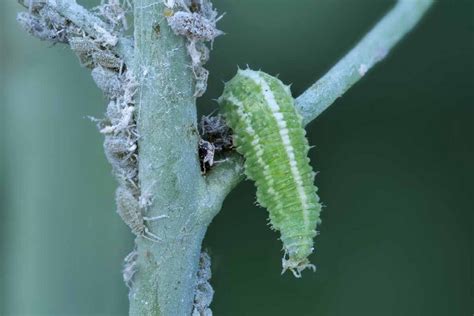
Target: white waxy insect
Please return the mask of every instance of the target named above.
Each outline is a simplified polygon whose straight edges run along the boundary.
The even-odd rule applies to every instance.
[[[138,269],[137,259],[138,257],[138,253],[136,249],[135,249],[127,255],[124,259],[124,263],[122,271],[123,279],[126,285],[130,290],[133,284],[133,280],[134,276]]]
[[[203,173],[205,174],[207,169],[206,166],[212,167],[214,165],[215,147],[212,143],[202,139],[200,139],[199,142],[199,152],[201,160]]]
[[[147,221],[152,221],[161,219],[169,217],[167,215],[163,215],[152,217],[147,217],[143,216],[142,211],[140,207],[139,201],[135,198],[130,190],[123,186],[119,186],[116,192],[116,196],[117,212],[125,223],[129,226],[131,230],[135,235],[140,236],[154,242],[157,242],[161,240],[160,238],[151,232],[149,230],[145,223]]]
[[[168,22],[171,28],[177,35],[181,35],[186,37],[191,40],[200,41],[208,41],[212,42],[215,38],[224,33],[216,28],[216,21],[209,20],[201,14],[183,11],[178,11],[168,18]]]

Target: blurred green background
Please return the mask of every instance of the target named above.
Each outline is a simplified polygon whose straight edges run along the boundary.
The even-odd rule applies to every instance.
[[[281,244],[266,225],[266,211],[255,206],[254,187],[249,181],[241,184],[226,200],[224,208],[211,225],[204,243],[213,258],[213,285],[216,292],[212,306],[215,315],[427,315],[471,315],[474,311],[472,303],[473,241],[474,109],[474,0],[438,1],[416,29],[377,67],[308,127],[309,142],[317,147],[310,154],[315,169],[321,171],[316,179],[325,207],[313,261],[318,267],[317,273],[305,273],[303,279],[295,279],[288,273],[280,277]],[[0,171],[0,315],[127,315],[127,291],[121,279],[121,260],[132,248],[132,235],[115,213],[113,202],[114,181],[102,150],[102,137],[86,116],[100,117],[106,108],[104,98],[91,80],[88,71],[79,67],[75,57],[66,47],[40,42],[19,29],[14,14],[22,8],[14,1],[2,1],[0,5],[1,22]],[[324,73],[358,41],[395,2],[378,0],[214,0],[215,6],[227,15],[218,25],[228,34],[217,39],[208,68],[211,72],[208,92],[199,101],[199,109],[204,115],[214,109],[223,84],[236,72],[236,65],[260,68],[292,84],[295,96]]]

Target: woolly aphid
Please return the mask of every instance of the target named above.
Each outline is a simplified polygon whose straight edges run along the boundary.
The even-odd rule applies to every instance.
[[[209,256],[206,252],[202,252],[200,257],[198,273],[197,274],[197,280],[195,288],[195,296],[194,300],[192,316],[212,316],[212,312],[209,307],[213,299],[214,291],[212,287],[209,282],[211,278],[211,260]]]
[[[148,227],[145,224],[146,221],[152,221],[168,217],[164,215],[153,217],[147,217],[143,216],[139,201],[135,197],[127,187],[119,186],[116,191],[116,196],[117,212],[125,223],[129,226],[132,232],[136,235],[147,239],[154,242],[157,242],[161,240],[159,237],[149,231]]]
[[[122,273],[124,282],[129,289],[131,289],[133,285],[133,279],[138,269],[137,259],[138,257],[138,253],[136,249],[132,249],[134,250],[128,254],[124,259]]]
[[[195,1],[173,1],[169,0],[165,2],[168,12],[165,14],[169,25],[175,34],[185,37],[188,41],[187,46],[188,53],[191,58],[191,66],[195,79],[195,96],[199,97],[203,95],[207,88],[207,81],[209,73],[203,66],[209,58],[209,49],[204,42],[210,42],[211,46],[216,37],[224,33],[216,28],[216,23],[222,17],[217,17],[217,12],[214,10],[210,1],[205,0]]]
[[[222,158],[224,153],[233,149],[232,136],[231,131],[220,114],[215,116],[202,116],[200,124],[200,138],[198,146],[201,165],[201,171],[205,174],[211,169],[215,162],[220,162],[215,158]]]

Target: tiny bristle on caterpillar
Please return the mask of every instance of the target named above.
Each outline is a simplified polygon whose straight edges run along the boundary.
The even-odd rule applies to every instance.
[[[296,111],[290,89],[278,79],[261,71],[247,69],[238,71],[234,78],[226,83],[223,94],[219,99],[222,111],[234,133],[234,141],[238,152],[245,156],[245,172],[249,179],[254,180],[257,188],[257,199],[259,204],[268,209],[271,226],[280,232],[285,254],[282,260],[283,272],[290,269],[296,277],[300,277],[302,269],[315,267],[309,262],[308,257],[313,251],[313,239],[316,235],[316,227],[320,220],[321,206],[314,181],[315,174],[310,166],[308,155],[309,146],[300,114]]]

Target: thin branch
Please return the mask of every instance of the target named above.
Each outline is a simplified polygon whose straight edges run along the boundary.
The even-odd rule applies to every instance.
[[[115,46],[118,41],[118,37],[110,31],[108,25],[99,18],[91,13],[86,9],[75,2],[75,0],[48,0],[47,5],[54,9],[63,16],[84,30],[88,34],[97,38],[105,37],[107,43],[111,46]]]
[[[434,2],[433,0],[399,0],[395,7],[378,22],[375,26],[355,47],[320,79],[296,99],[296,107],[302,115],[304,126],[313,120],[326,109],[339,97],[366,74],[376,63],[381,61],[388,53],[420,20]],[[223,196],[242,179],[242,167],[238,168],[235,164],[242,164],[242,160],[234,160],[230,163],[218,167],[212,172],[226,174],[226,183],[216,178],[208,178],[208,185],[214,188],[210,193],[219,196]]]
[[[243,157],[234,152],[225,162],[221,163],[218,168],[213,169],[206,177],[206,185],[201,195],[201,206],[199,209],[201,213],[198,217],[206,223],[206,226],[220,210],[223,202],[225,198],[235,186],[237,186],[240,181],[244,179],[243,161]]]
[[[80,5],[74,0],[18,0],[22,5],[30,8],[31,11],[36,6],[47,6],[71,22],[88,35],[94,38],[99,39],[106,44],[121,57],[124,59],[125,63],[127,63],[132,59],[133,47],[131,39],[121,36],[110,30],[110,26],[98,17]]]
[[[296,99],[296,107],[302,115],[304,126],[313,120],[333,103],[337,98],[341,96],[353,85],[358,81],[377,63],[384,59],[388,53],[420,20],[433,3],[433,0],[400,0],[395,6],[362,40],[343,58],[334,66],[321,78]]]

